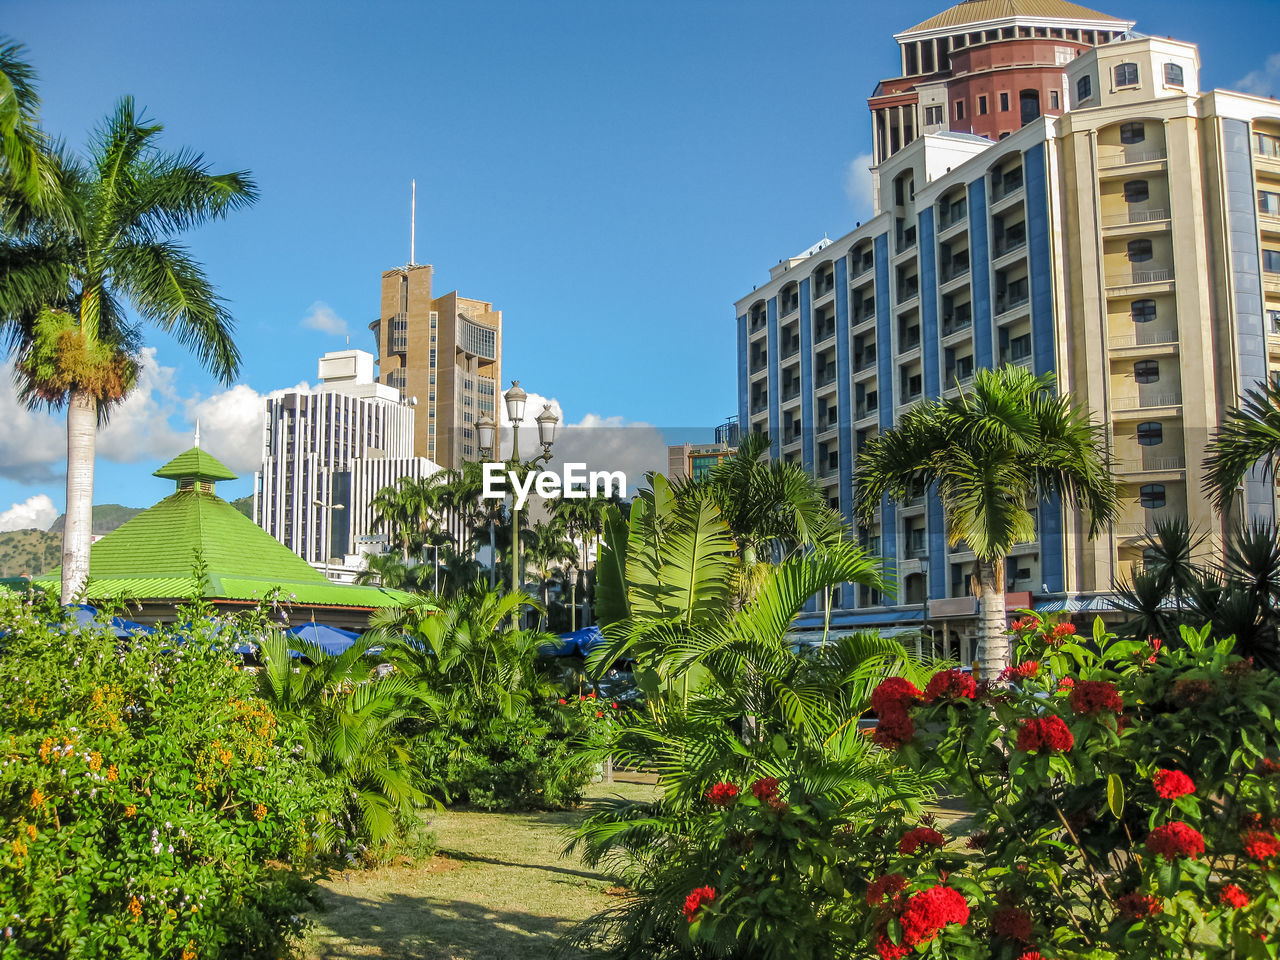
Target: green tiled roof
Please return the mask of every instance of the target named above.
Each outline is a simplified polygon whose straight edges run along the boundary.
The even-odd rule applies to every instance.
[[[178,480],[185,478],[212,481],[237,479],[237,475],[210,454],[198,447],[193,447],[175,458],[154,472],[153,476]]]
[[[204,559],[209,582],[207,598],[253,601],[279,586],[288,600],[297,604],[373,608],[403,604],[411,595],[386,588],[335,584],[213,492],[181,489],[92,544],[87,600],[126,596],[138,600],[191,598],[198,588],[193,569],[198,555]],[[192,449],[156,473],[169,475],[169,467],[191,455],[190,464],[205,453]],[[60,578],[60,568],[36,579],[38,585],[56,584]],[[209,456],[207,461],[229,474],[217,460]],[[221,474],[201,474],[210,479]],[[181,476],[195,476],[186,469]]]

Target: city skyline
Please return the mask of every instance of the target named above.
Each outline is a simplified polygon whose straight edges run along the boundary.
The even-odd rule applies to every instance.
[[[477,290],[504,310],[505,376],[559,401],[569,423],[598,418],[711,427],[737,409],[733,354],[686,349],[688,340],[722,343],[732,327],[731,302],[760,277],[759,264],[794,254],[825,235],[839,236],[868,215],[870,132],[864,104],[876,81],[899,71],[879,40],[937,12],[948,4],[912,2],[884,12],[817,4],[787,11],[803,42],[774,41],[764,5],[749,6],[731,23],[715,15],[719,7],[654,7],[639,16],[557,4],[531,25],[520,7],[438,12],[434,26],[484,27],[503,66],[491,77],[483,54],[463,84],[456,79],[470,48],[442,53],[418,75],[370,42],[380,18],[347,35],[344,14],[299,23],[275,10],[254,10],[255,35],[239,38],[233,23],[201,24],[203,47],[173,49],[195,22],[166,7],[139,5],[132,42],[151,57],[111,59],[113,19],[85,5],[70,36],[32,9],[14,12],[6,26],[39,70],[46,126],[75,148],[118,95],[133,93],[166,128],[166,145],[200,150],[221,167],[251,169],[264,186],[260,207],[191,237],[238,318],[246,364],[240,385],[218,389],[179,345],[152,333],[140,391],[104,433],[95,501],[146,505],[157,492],[137,484],[138,464],[159,464],[185,448],[191,424],[200,417],[208,447],[242,473],[227,495],[247,494],[252,467],[237,451],[256,450],[262,397],[309,381],[316,355],[345,346],[372,349],[367,324],[378,312],[373,276],[409,255],[409,178],[418,177],[418,260],[435,265],[442,289]],[[1204,85],[1276,93],[1280,67],[1263,31],[1231,37],[1232,24],[1273,8],[1263,3],[1222,3],[1214,23],[1200,24],[1198,4],[1094,4],[1105,12],[1137,20],[1137,30],[1195,42],[1201,49]],[[6,383],[0,413],[0,511],[43,494],[61,510],[62,419],[21,414]],[[396,151],[377,151],[379,126],[415,88],[423,86],[419,132],[403,117]],[[783,103],[790,124],[761,126]],[[288,57],[267,57],[272,40],[287,44]],[[654,69],[653,48],[678,70]],[[819,13],[839,22],[820,30]]]

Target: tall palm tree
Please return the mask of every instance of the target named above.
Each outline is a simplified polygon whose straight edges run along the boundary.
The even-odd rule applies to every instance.
[[[125,310],[126,302],[138,318],[170,333],[191,349],[220,380],[230,383],[239,369],[240,355],[233,338],[233,319],[202,268],[175,238],[182,232],[253,203],[258,190],[246,172],[213,174],[202,157],[189,151],[165,152],[157,144],[163,127],[140,117],[131,98],[124,98],[91,138],[87,163],[70,163],[56,204],[57,215],[35,216],[23,232],[0,237],[0,258],[7,266],[0,276],[0,297],[23,398],[31,405],[67,406],[67,446],[66,519],[63,542],[62,599],[65,604],[81,592],[88,577],[96,427],[135,385],[141,339],[139,325]]]
[[[529,529],[522,532],[522,561],[533,568],[534,575],[541,589],[543,606],[549,606],[549,586],[553,579],[554,571],[565,564],[577,561],[577,548],[569,538],[567,528],[563,522],[554,519],[550,522],[537,522]]]
[[[563,521],[570,539],[580,546],[580,555],[577,564],[578,568],[584,572],[592,567],[589,542],[594,539],[597,547],[594,555],[599,556],[599,538],[603,533],[606,513],[611,504],[611,499],[594,495],[589,491],[583,491],[585,495],[581,497],[571,497],[563,496],[548,503],[554,518]],[[577,629],[577,577],[570,579],[571,605],[571,629]]]
[[[1005,601],[1005,559],[1015,544],[1034,540],[1036,533],[1031,505],[1054,496],[1086,513],[1092,537],[1118,514],[1118,497],[1104,444],[1103,427],[1090,421],[1087,411],[1055,393],[1052,374],[1037,377],[1021,367],[1010,366],[978,371],[971,390],[946,400],[929,400],[909,410],[894,428],[868,442],[856,464],[856,512],[868,523],[883,500],[906,501],[921,484],[935,488],[943,506],[951,546],[964,542],[975,553],[980,613],[980,663],[984,677],[995,677],[1009,662]]]
[[[396,589],[402,589],[410,578],[410,568],[398,557],[393,554],[366,554],[365,559],[365,567],[357,573],[355,580],[357,584],[365,585],[370,584]]]
[[[1269,379],[1259,387],[1246,393],[1241,406],[1230,408],[1208,444],[1205,464],[1207,471],[1203,486],[1205,493],[1213,497],[1221,513],[1226,513],[1248,472],[1256,465],[1261,465],[1263,478],[1274,482],[1280,467],[1280,385]]]

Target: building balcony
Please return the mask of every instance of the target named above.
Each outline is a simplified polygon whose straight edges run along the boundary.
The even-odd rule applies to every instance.
[[[799,309],[799,299],[797,295],[786,299],[779,302],[779,308],[780,316],[787,316],[795,312]]]
[[[822,370],[816,372],[814,381],[815,389],[819,390],[835,382],[836,380],[836,369],[833,365]]]
[[[824,280],[815,281],[812,295],[815,302],[833,293],[835,289],[834,276],[828,280]]]
[[[1119,521],[1112,525],[1113,533],[1118,539],[1131,541],[1144,539],[1154,534],[1154,526],[1149,526],[1147,521]]]
[[[1029,302],[1029,294],[1008,296],[997,296],[995,300],[995,313],[997,320],[1006,314],[1012,314],[1028,306]]]
[[[857,328],[865,324],[873,323],[876,318],[875,310],[864,310],[862,311],[856,311],[851,315],[851,328]]]
[[[867,277],[873,273],[874,263],[874,256],[868,256],[855,263],[851,264],[851,282],[860,280]]]
[[[956,261],[943,265],[939,272],[940,282],[944,284],[956,280],[969,276],[971,269],[970,263],[967,259],[962,261]]]
[[[1126,150],[1118,153],[1100,154],[1097,163],[1099,169],[1109,169],[1146,163],[1164,162],[1168,153],[1163,149],[1145,149],[1143,150]]]
[[[853,360],[853,369],[856,374],[874,368],[877,363],[877,355],[874,351],[869,353],[855,354]]]
[[[1154,266],[1149,268],[1139,269],[1133,269],[1128,272],[1108,274],[1106,280],[1108,287],[1116,287],[1139,286],[1158,283],[1166,283],[1173,280],[1173,270],[1167,266]]]
[[[1114,472],[1123,475],[1183,471],[1186,467],[1186,460],[1185,455],[1172,455],[1174,456],[1151,457],[1116,461],[1114,465]]]
[[[1115,227],[1129,225],[1146,224],[1169,220],[1169,214],[1167,210],[1156,208],[1149,208],[1145,209],[1132,209],[1120,214],[1109,215],[1102,218],[1103,227]]]
[[[1182,398],[1180,392],[1156,392],[1152,391],[1138,395],[1112,396],[1112,406],[1114,414],[1118,416],[1126,412],[1134,413],[1148,411],[1155,408],[1176,407],[1182,404]]]
[[[1178,331],[1170,329],[1164,330],[1141,330],[1135,334],[1114,336],[1109,337],[1108,344],[1113,349],[1122,349],[1147,346],[1177,344],[1179,339]]]
[[[863,404],[859,404],[855,406],[854,414],[855,422],[858,422],[872,418],[878,418],[879,412],[878,405],[870,406]]]
[[[1027,242],[1025,234],[1019,236],[1008,236],[995,242],[992,247],[992,254],[994,258],[998,258],[1026,248]]]

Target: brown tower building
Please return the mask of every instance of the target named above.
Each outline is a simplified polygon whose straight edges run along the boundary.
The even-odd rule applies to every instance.
[[[501,376],[501,312],[493,309],[492,303],[462,297],[455,291],[433,298],[431,265],[410,265],[383,272],[381,283],[381,306],[379,318],[370,324],[377,345],[378,381],[399,389],[404,397],[416,400],[414,455],[430,459],[446,469],[456,469],[463,461],[479,459],[474,423],[484,414],[496,419],[495,399]]]
[[[1005,137],[1041,116],[1060,116],[1066,109],[1064,68],[1083,52],[1126,35],[1134,22],[1106,15],[1065,0],[963,0],[951,8],[895,36],[899,46],[903,76],[881,81],[868,101],[873,120],[874,161],[877,165],[923,135],[946,131],[975,134],[994,141]]]

